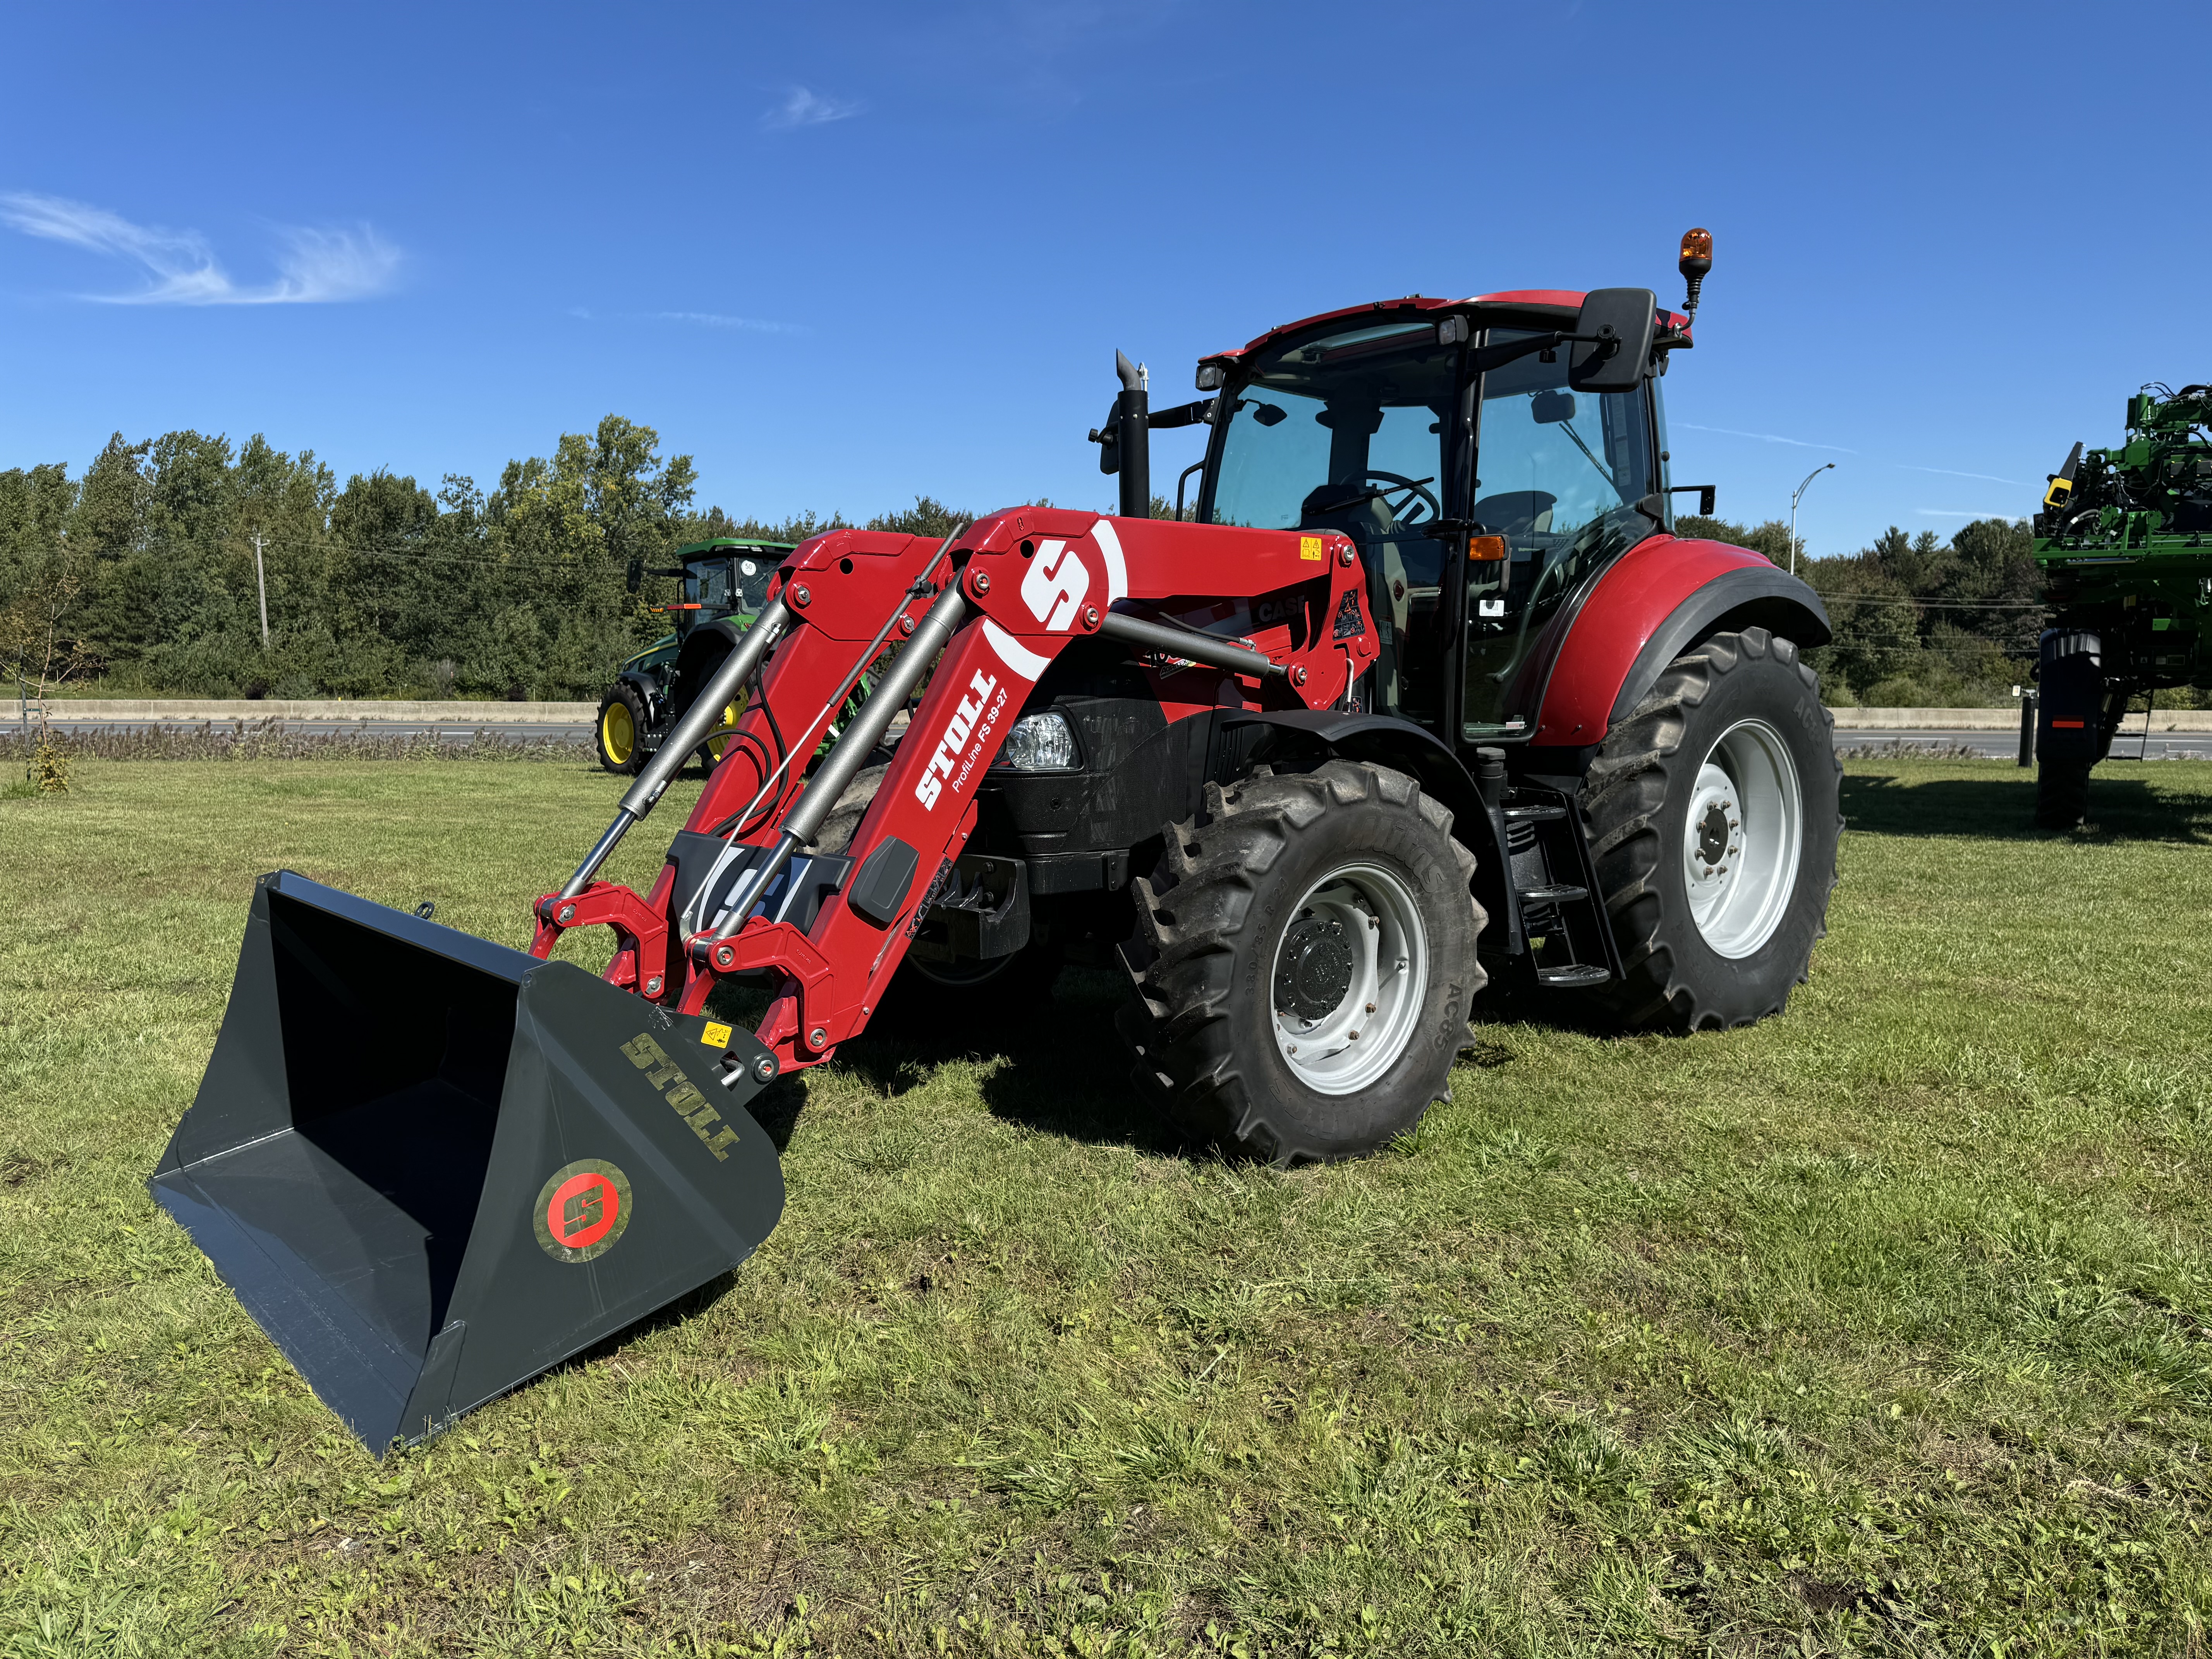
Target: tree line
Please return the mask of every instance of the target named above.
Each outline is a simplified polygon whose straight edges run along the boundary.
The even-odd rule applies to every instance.
[[[2009,703],[2012,687],[2027,680],[2045,617],[2031,532],[2024,524],[1993,518],[1970,522],[1944,541],[1929,531],[1913,535],[1893,526],[1867,548],[1847,555],[1808,559],[1801,547],[1796,571],[1821,597],[1835,634],[1831,645],[1807,653],[1830,703],[1888,707],[1977,707]],[[1678,518],[1676,532],[1750,547],[1785,568],[1790,562],[1790,528],[1779,519],[1750,527],[1716,518]]]
[[[509,461],[489,492],[468,476],[447,474],[434,488],[382,470],[338,481],[313,452],[288,454],[257,434],[241,445],[187,429],[133,443],[117,434],[76,479],[60,463],[0,471],[0,611],[16,657],[25,654],[46,617],[88,678],[110,695],[594,699],[622,659],[667,629],[662,606],[681,597],[678,580],[659,573],[680,545],[720,535],[795,542],[846,522],[807,513],[776,524],[695,509],[696,472],[690,455],[663,456],[654,428],[610,414],[592,433],[562,434],[549,456]],[[867,528],[945,535],[966,517],[923,497],[911,509],[868,520]],[[262,584],[265,582],[268,642],[262,636]]]
[[[132,443],[118,433],[76,478],[61,463],[0,471],[0,613],[21,656],[40,614],[67,660],[111,695],[595,698],[620,659],[666,630],[663,605],[680,597],[677,580],[658,573],[682,544],[721,535],[794,543],[846,521],[809,513],[775,524],[696,507],[693,458],[662,455],[654,428],[610,414],[591,433],[562,434],[550,455],[509,461],[489,492],[467,476],[447,474],[434,487],[384,471],[337,478],[312,452],[288,454],[257,434],[241,445],[186,429]],[[1831,700],[1894,707],[2002,703],[2032,663],[2041,619],[2039,574],[2025,526],[1984,519],[1943,540],[1892,528],[1859,553],[1799,562],[1828,607],[1836,638],[1812,657]],[[1789,562],[1788,526],[1685,517],[1677,530],[1731,542]],[[922,496],[912,509],[867,520],[866,528],[945,535],[970,516]],[[263,644],[256,545],[266,591],[269,644]]]

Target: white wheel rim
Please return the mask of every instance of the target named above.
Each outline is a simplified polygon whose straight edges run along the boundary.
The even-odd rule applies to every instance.
[[[1275,1039],[1286,1065],[1303,1084],[1324,1095],[1347,1095],[1370,1085],[1398,1061],[1419,1029],[1427,976],[1425,934],[1413,893],[1399,874],[1379,865],[1359,861],[1334,868],[1310,887],[1278,942],[1269,983]],[[1316,950],[1331,956],[1340,945],[1350,957],[1343,993],[1322,1008],[1313,1003],[1311,975],[1300,978]],[[1286,1006],[1285,975],[1300,988],[1300,1006]]]
[[[1764,721],[1750,719],[1730,727],[1715,744],[1699,768],[1685,822],[1682,858],[1691,914],[1707,945],[1721,957],[1735,960],[1753,955],[1771,939],[1788,912],[1802,853],[1804,812],[1802,793],[1794,761],[1778,731]]]

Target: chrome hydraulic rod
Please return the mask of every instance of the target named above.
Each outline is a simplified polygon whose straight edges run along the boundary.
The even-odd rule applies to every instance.
[[[904,602],[892,611],[855,662],[839,680],[836,690],[804,729],[808,732],[840,707],[864,680],[867,667],[876,658],[906,609]],[[795,757],[787,751],[763,781],[755,797],[732,819],[730,838],[733,844],[757,810],[774,794]],[[943,541],[908,597],[920,597],[928,592],[937,568],[948,550],[969,526],[964,524]],[[720,874],[719,863],[700,887],[702,895]]]
[[[1116,612],[1106,613],[1097,630],[1102,636],[1147,650],[1161,651],[1191,660],[1257,677],[1285,675],[1287,671],[1261,653],[1240,647],[1192,629],[1152,622]]]
[[[844,792],[890,726],[891,722],[965,617],[965,604],[956,581],[944,590],[786,815],[775,852],[755,871],[741,900],[734,896],[713,938],[725,940],[738,931],[757,901],[797,852],[815,836]]]
[[[647,763],[620,802],[615,819],[558,895],[556,902],[574,899],[585,890],[632,826],[648,814],[669,784],[787,629],[792,618],[781,597],[762,611]]]

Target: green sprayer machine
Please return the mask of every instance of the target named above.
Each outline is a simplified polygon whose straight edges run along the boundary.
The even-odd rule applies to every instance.
[[[2038,823],[2048,828],[2071,828],[2085,817],[2090,769],[2108,756],[2132,699],[2179,685],[2212,686],[2212,386],[2151,385],[2128,399],[2123,447],[2087,451],[2076,441],[2060,471],[2050,476],[2043,511],[2034,518],[2035,548],[2051,614],[2039,649]]]

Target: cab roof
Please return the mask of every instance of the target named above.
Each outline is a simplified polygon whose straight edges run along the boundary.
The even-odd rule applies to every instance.
[[[1487,326],[1516,314],[1544,325],[1571,319],[1580,311],[1585,295],[1581,291],[1534,289],[1503,291],[1457,300],[1413,295],[1340,308],[1273,327],[1243,346],[1206,355],[1200,362],[1232,363],[1276,341],[1323,324],[1356,318],[1371,318],[1379,321],[1425,313],[1464,313]],[[1659,316],[1670,329],[1687,334],[1688,318],[1662,308]]]
[[[771,552],[781,555],[789,553],[796,544],[755,538],[726,537],[711,538],[684,545],[676,550],[675,556],[682,560],[704,553],[726,549]]]

